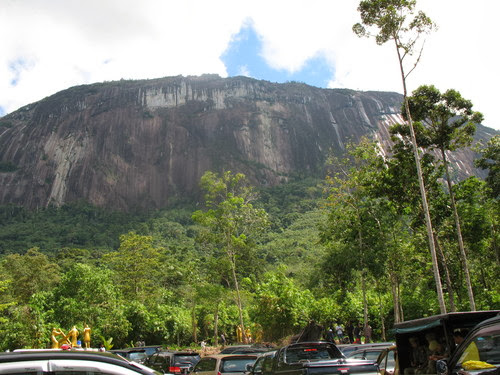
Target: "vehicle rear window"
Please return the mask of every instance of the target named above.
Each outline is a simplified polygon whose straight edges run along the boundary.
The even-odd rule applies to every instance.
[[[187,355],[175,355],[174,358],[174,365],[189,364],[195,364],[200,360],[200,356],[197,354],[189,354]]]
[[[314,346],[305,346],[291,347],[287,349],[286,354],[286,363],[293,363],[298,362],[304,360],[318,360],[337,359],[342,357],[340,351],[336,348],[332,346],[318,345]]]
[[[248,364],[252,364],[256,361],[256,357],[249,357],[247,358],[231,358],[223,359],[221,363],[221,373],[228,372],[245,372],[246,370],[246,365]]]

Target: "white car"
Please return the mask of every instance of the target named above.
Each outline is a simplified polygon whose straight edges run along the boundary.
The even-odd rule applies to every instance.
[[[141,374],[146,375],[161,374],[140,364],[128,361],[123,358],[111,353],[90,351],[62,350],[41,350],[39,351],[19,351],[0,353],[0,374],[28,374],[45,375],[70,374],[74,375],[81,374],[110,374],[134,375]]]

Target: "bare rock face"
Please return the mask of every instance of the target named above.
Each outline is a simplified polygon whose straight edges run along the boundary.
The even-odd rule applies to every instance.
[[[388,126],[401,120],[399,112],[402,96],[395,93],[321,89],[297,83],[277,84],[241,77],[223,79],[217,76],[208,75],[199,77],[174,77],[143,81],[123,81],[74,87],[22,108],[0,119],[0,205],[9,203],[35,208],[83,199],[95,205],[123,210],[162,208],[173,199],[197,194],[200,177],[206,170],[243,172],[257,184],[272,185],[280,183],[295,175],[319,175],[330,150],[340,155],[348,141],[358,141],[361,136],[371,134],[384,146],[389,145]],[[457,154],[461,174],[470,175],[475,173],[472,162],[474,154],[469,151]]]

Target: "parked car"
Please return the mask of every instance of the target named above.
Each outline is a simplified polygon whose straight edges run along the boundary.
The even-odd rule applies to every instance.
[[[141,347],[136,348],[115,349],[111,349],[110,352],[118,355],[130,361],[133,361],[139,363],[144,363],[147,358],[148,357],[145,349]]]
[[[5,374],[34,374],[41,375],[45,374],[49,375],[58,374],[87,374],[91,373],[98,374],[115,374],[134,375],[139,374],[150,375],[159,373],[140,364],[132,362],[114,354],[107,352],[99,352],[78,350],[54,350],[24,351],[7,352],[0,353],[0,373]]]
[[[241,375],[247,371],[248,369],[247,365],[253,365],[255,362],[258,356],[257,354],[217,354],[215,355],[209,355],[202,358],[200,360],[195,366],[191,374],[196,375]]]
[[[317,342],[299,342],[285,346],[277,350],[273,358],[270,358],[269,366],[264,359],[262,370],[262,375],[344,375],[351,374],[378,375],[378,366],[375,361],[361,360],[347,360],[332,342],[327,342],[319,341]]]
[[[465,338],[463,342],[458,346],[451,358],[437,361],[436,367],[438,375],[471,374],[487,374],[491,372],[499,373],[500,367],[500,315],[479,323]]]
[[[191,372],[200,359],[199,353],[192,351],[176,351],[162,350],[154,353],[144,362],[145,365],[151,368],[166,374],[186,374]]]

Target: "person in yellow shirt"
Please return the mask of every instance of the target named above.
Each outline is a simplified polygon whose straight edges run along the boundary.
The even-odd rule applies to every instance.
[[[459,361],[461,363],[468,361],[479,361],[480,359],[479,352],[476,343],[472,340],[464,351]],[[466,332],[462,330],[457,330],[453,332],[454,341],[457,346],[461,344],[465,340]]]

